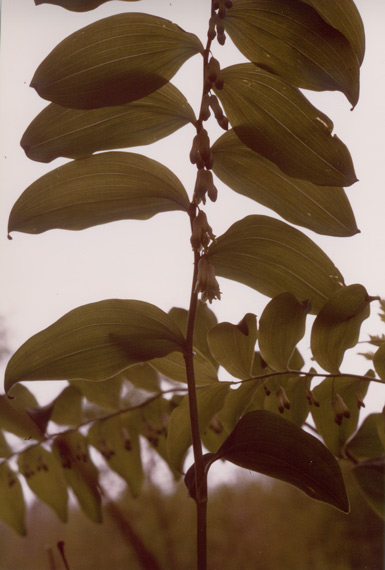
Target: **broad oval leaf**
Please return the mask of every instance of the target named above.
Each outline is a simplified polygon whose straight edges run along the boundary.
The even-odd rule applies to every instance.
[[[282,372],[288,370],[290,361],[297,344],[301,340],[305,333],[306,317],[311,309],[311,304],[306,301],[301,302],[291,293],[284,292],[274,297],[267,305],[261,315],[259,325],[259,333],[258,340],[261,356],[270,367],[274,370]]]
[[[385,415],[382,413],[372,413],[365,418],[362,424],[352,439],[350,439],[346,446],[346,451],[349,457],[353,457],[362,460],[378,457],[385,452]]]
[[[42,501],[49,505],[63,522],[66,522],[68,518],[68,495],[67,486],[64,480],[63,473],[54,455],[41,446],[33,446],[20,454],[18,458],[18,466],[19,470],[23,475],[31,491]]]
[[[231,124],[240,140],[250,148],[276,164],[284,173],[296,178],[305,179],[314,184],[329,186],[348,186],[357,181],[350,153],[347,148],[336,136],[332,136],[333,124],[329,118],[314,107],[297,88],[291,86],[280,78],[250,63],[229,66],[222,71],[224,86],[222,90],[216,90]]]
[[[283,292],[290,292],[300,299],[310,299],[313,313],[318,312],[329,298],[343,286],[343,277],[331,261],[321,249],[304,234],[281,221],[266,216],[254,215],[245,218],[235,223],[209,247],[207,259],[214,267],[217,275],[238,281],[255,289],[265,295],[272,297]]]
[[[35,0],[35,5],[47,4],[51,4],[63,7],[69,10],[76,12],[84,12],[94,9],[110,0]],[[122,0],[125,1],[139,1],[137,0]]]
[[[25,536],[26,534],[25,518],[26,510],[22,487],[16,473],[10,468],[6,461],[0,463],[0,520],[15,531],[21,536]]]
[[[8,398],[6,395],[0,395],[0,428],[21,438],[28,440],[32,438],[38,441],[42,439],[43,435],[41,431],[25,410],[13,404],[13,400]]]
[[[183,355],[179,352],[174,352],[166,356],[149,361],[150,365],[161,374],[170,379],[179,382],[187,383],[186,367]],[[194,368],[195,380],[197,385],[206,385],[218,382],[217,370],[213,363],[202,353],[198,349],[194,347]]]
[[[318,186],[307,181],[290,177],[282,172],[274,163],[258,154],[242,143],[232,129],[216,140],[212,148],[214,159],[213,170],[218,177],[234,191],[251,199],[273,210],[289,222],[302,226],[320,234],[345,237],[355,235],[358,230],[353,212],[345,192],[341,187]]]
[[[318,432],[324,440],[325,444],[334,455],[339,456],[343,455],[342,451],[345,444],[349,437],[356,431],[358,423],[360,411],[358,404],[358,398],[362,402],[368,390],[369,382],[355,378],[347,377],[327,378],[313,389],[314,398],[319,402],[319,407],[311,406],[311,412]],[[339,403],[342,400],[334,398],[337,393],[342,399],[343,403],[346,407],[346,416],[341,417],[342,409]]]
[[[110,378],[131,365],[166,355],[174,351],[181,351],[184,341],[182,334],[171,318],[156,306],[141,301],[113,299],[84,305],[71,311],[47,328],[33,336],[22,345],[9,361],[5,375],[5,388],[8,392],[12,386],[19,381],[27,380],[82,379],[98,381]]]
[[[169,82],[157,91],[141,99],[127,104],[90,110],[69,109],[52,103],[42,110],[28,127],[21,140],[21,145],[30,159],[42,162],[49,162],[58,157],[82,158],[101,150],[118,149],[151,144],[171,134],[188,123],[195,121],[195,113],[181,92]]]
[[[313,325],[311,335],[311,349],[315,359],[323,369],[331,373],[338,372],[346,350],[356,345],[359,335],[362,322],[370,316],[370,298],[365,288],[359,284],[354,284],[337,291],[328,301],[319,313]]]
[[[134,497],[140,494],[144,476],[141,459],[141,455],[140,444],[137,427],[128,414],[124,414],[110,418],[104,421],[95,422],[88,433],[88,439],[93,446],[102,454],[108,466],[122,477],[127,483],[130,489],[131,493]]]
[[[225,459],[243,468],[259,472],[284,481],[294,485],[313,498],[329,504],[345,512],[350,511],[343,478],[339,466],[336,460],[322,443],[316,438],[290,422],[271,412],[260,410],[256,410],[248,413],[242,417],[233,431],[215,455],[211,462],[218,459]]]
[[[290,83],[302,88],[316,90],[338,90],[344,93],[353,106],[357,104],[359,93],[359,64],[355,53],[349,42],[341,32],[327,23],[314,8],[297,0],[287,2],[287,0],[235,0],[232,9],[227,12],[224,20],[225,28],[234,43],[249,60],[266,69],[282,77]]]
[[[53,409],[51,415],[51,421],[59,425],[62,425],[74,427],[78,427],[82,422],[83,417],[82,414],[82,406],[83,394],[76,386],[69,385],[56,397],[53,403]]]
[[[177,210],[188,211],[189,199],[181,182],[169,169],[153,159],[135,153],[111,152],[99,154],[61,166],[40,178],[27,188],[15,204],[9,218],[8,230],[36,234],[52,229],[80,230],[96,225],[124,219],[147,219],[160,212]]]
[[[53,446],[53,451],[60,462],[62,467],[65,480],[72,489],[84,513],[92,520],[99,523],[102,522],[101,496],[98,481],[98,470],[92,462],[88,450],[88,446],[86,438],[78,431],[72,431],[61,434],[54,439]]]
[[[76,389],[91,403],[95,404],[103,409],[107,409],[114,412],[120,408],[123,378],[121,373],[106,380],[102,380],[98,382],[90,382],[86,380],[71,380],[71,387]]]
[[[168,457],[171,464],[177,471],[182,471],[185,454],[192,442],[191,437],[188,396],[185,396],[179,406],[175,408],[170,417],[170,421],[168,429],[167,446]],[[224,403],[226,395],[229,389],[229,384],[223,382],[197,390],[197,398],[199,421],[199,427],[201,435],[206,430],[212,418],[222,407]]]
[[[141,98],[157,90],[170,80],[186,60],[204,50],[200,40],[194,35],[183,30],[175,24],[161,17],[139,13],[122,13],[99,20],[77,31],[66,38],[48,55],[35,72],[31,84],[41,97],[63,106],[81,109],[89,109],[127,103]]]
[[[373,362],[375,369],[381,380],[385,381],[385,343],[383,343],[377,350],[374,355],[373,360]]]
[[[228,371],[232,375],[243,380],[249,378],[251,374],[254,357],[255,345],[257,337],[257,331],[256,316],[251,313],[247,313],[237,325],[227,322],[223,322],[216,325],[208,331],[208,341],[210,350],[217,362]]]
[[[360,463],[354,467],[353,473],[364,496],[370,506],[381,518],[385,519],[385,458],[383,456],[377,458],[368,460]]]
[[[363,22],[359,12],[353,0],[340,0],[337,2],[331,2],[328,0],[304,0],[302,1],[314,7],[324,20],[343,34],[348,40],[356,53],[359,64],[361,64],[363,60],[365,52],[365,34]]]

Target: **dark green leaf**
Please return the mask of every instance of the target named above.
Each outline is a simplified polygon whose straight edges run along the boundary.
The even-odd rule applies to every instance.
[[[105,3],[110,0],[35,0],[35,5],[47,4],[51,4],[63,7],[69,10],[76,12],[83,12],[87,11],[92,10]],[[137,0],[122,0],[125,1],[139,1]]]
[[[243,380],[250,377],[254,358],[254,353],[257,334],[256,316],[251,313],[247,313],[240,322],[236,325],[226,322],[219,323],[209,330],[207,337],[211,353],[219,364],[222,366],[232,375]]]
[[[275,163],[289,176],[307,180],[315,184],[330,186],[349,186],[357,180],[349,151],[346,147],[336,136],[332,136],[333,124],[329,118],[314,107],[297,88],[291,86],[278,77],[249,63],[231,66],[221,71],[225,87],[221,90],[216,90],[231,124],[240,140],[254,151]]]
[[[377,350],[374,355],[373,359],[373,363],[376,371],[380,378],[384,381],[385,381],[385,343],[383,343]]]
[[[365,288],[359,284],[355,284],[346,287],[335,293],[320,311],[313,325],[311,335],[311,348],[314,358],[324,369],[331,373],[338,372],[346,350],[356,345],[359,337],[361,324],[370,314],[370,298]]]
[[[358,231],[353,212],[344,190],[338,187],[318,186],[304,180],[292,178],[284,174],[274,163],[259,155],[241,142],[232,129],[220,137],[213,145],[214,163],[213,169],[216,175],[235,192],[248,197],[265,206],[272,209],[289,222],[308,228],[320,234],[345,237],[355,235]]]
[[[12,453],[12,451],[2,431],[0,431],[0,458],[8,458]]]
[[[326,445],[333,454],[337,456],[341,456],[344,445],[350,436],[356,431],[359,419],[360,409],[358,406],[358,400],[363,400],[368,390],[369,382],[355,378],[347,377],[327,378],[313,389],[314,398],[320,403],[319,407],[312,406],[311,411],[317,430],[323,439]],[[343,416],[343,410],[340,405],[341,401],[337,394],[342,398],[343,403],[346,407],[346,416]]]
[[[364,26],[358,10],[353,0],[338,0],[338,2],[331,2],[328,0],[302,0],[306,3],[314,7],[323,18],[327,22],[332,26],[344,34],[352,46],[356,53],[360,65],[363,60],[365,52],[365,35]]]
[[[224,22],[226,30],[235,44],[248,59],[261,67],[279,75],[290,83],[302,88],[316,90],[338,90],[344,93],[353,106],[357,104],[359,93],[359,66],[355,52],[343,34],[326,22],[315,9],[297,0],[261,0],[235,0],[232,9],[227,12]]]
[[[68,484],[72,489],[83,511],[89,518],[95,522],[102,522],[101,497],[98,482],[98,471],[92,462],[89,455],[87,441],[85,437],[78,431],[73,431],[62,434],[55,438],[53,445],[53,450],[61,464],[65,478]]]
[[[283,292],[290,292],[300,299],[310,299],[312,306],[312,312],[318,312],[325,303],[343,284],[343,277],[323,251],[305,235],[281,221],[265,216],[256,215],[247,217],[235,223],[211,245],[208,251],[207,260],[214,265],[217,275],[238,281],[255,289],[268,296],[272,297]]]
[[[102,408],[112,411],[119,409],[121,392],[122,390],[123,378],[121,374],[107,379],[96,382],[90,382],[86,380],[71,380],[71,386],[77,388],[89,402],[93,403]]]
[[[192,442],[191,437],[188,396],[183,398],[182,402],[171,414],[167,440],[167,450],[170,463],[177,470],[182,471],[185,454]],[[217,383],[217,384],[198,390],[197,394],[199,421],[199,426],[201,434],[206,430],[212,418],[222,408],[225,398],[230,386],[226,383]]]
[[[345,512],[349,510],[348,500],[341,471],[336,460],[322,443],[316,438],[290,422],[273,413],[267,411],[257,410],[243,416],[233,431],[215,455],[215,459],[226,459],[246,469],[256,471],[293,484],[313,498],[327,503]]]
[[[157,91],[141,99],[128,104],[91,110],[68,109],[51,103],[33,120],[22,137],[21,145],[30,159],[42,162],[49,162],[60,156],[71,158],[83,158],[97,151],[123,148],[150,144],[171,134],[188,123],[195,120],[194,112],[181,92],[169,82]]]
[[[161,374],[170,379],[179,382],[187,383],[186,367],[183,355],[179,352],[174,352],[164,357],[155,359],[154,359],[149,362],[150,365]],[[214,383],[218,381],[217,370],[211,361],[202,353],[198,349],[194,348],[195,355],[194,358],[194,366],[195,378],[197,385],[204,385]]]
[[[201,42],[194,34],[188,33],[168,20],[153,15],[138,13],[122,13],[99,20],[75,32],[61,42],[46,58],[40,65],[34,75],[31,84],[43,98],[63,106],[81,109],[89,109],[115,105],[121,105],[141,98],[157,90],[170,80],[187,59],[204,50]]]
[[[51,416],[51,421],[57,423],[55,424],[75,427],[79,426],[82,420],[82,403],[83,395],[79,389],[69,384],[57,397],[53,403],[53,408]]]
[[[361,460],[378,457],[385,452],[385,417],[383,413],[373,413],[366,417],[359,429],[352,439],[346,444],[346,451],[349,455]]]
[[[0,427],[6,431],[14,434],[21,438],[28,439],[32,438],[36,440],[42,440],[42,432],[24,409],[20,409],[15,405],[13,404],[13,400],[8,398],[6,395],[0,395]]]
[[[5,375],[5,387],[7,391],[17,382],[25,380],[82,379],[97,381],[110,378],[131,365],[166,355],[174,351],[181,351],[184,341],[182,334],[171,318],[156,306],[141,301],[112,299],[81,306],[68,313],[46,329],[36,334],[23,344],[9,361]]]
[[[0,465],[0,520],[8,526],[16,531],[20,536],[26,536],[25,515],[26,510],[22,488],[19,480],[16,474],[9,466],[7,462],[2,462]]]
[[[25,190],[12,209],[9,220],[8,231],[19,231],[27,233],[41,233],[50,229],[80,230],[96,225],[124,219],[147,219],[160,212],[176,210],[187,211],[189,204],[187,193],[178,178],[167,168],[160,163],[142,155],[122,152],[111,152],[96,155],[64,165],[40,178]]]
[[[292,293],[281,293],[273,298],[264,309],[260,318],[258,340],[261,356],[270,367],[274,370],[282,372],[288,370],[289,363],[297,344],[301,340],[305,333],[306,317],[311,309],[310,303],[306,301],[300,302]]]
[[[23,474],[29,487],[36,496],[51,507],[62,521],[66,523],[68,516],[68,494],[62,471],[54,455],[41,446],[33,446],[28,449],[19,455],[18,460],[19,471]]]
[[[383,456],[375,459],[370,459],[355,466],[353,472],[361,490],[368,503],[372,508],[381,518],[385,518],[385,459]]]
[[[138,433],[138,429],[130,418],[130,414],[126,414],[113,417],[105,421],[100,421],[93,424],[88,434],[88,438],[90,442],[103,456],[109,467],[119,474],[127,483],[133,496],[138,496],[142,487],[143,479],[143,471],[141,459],[140,444]]]
[[[140,390],[145,390],[151,392],[160,392],[160,376],[157,372],[151,365],[145,362],[132,366],[126,369],[122,375],[124,379],[131,383],[134,387]]]

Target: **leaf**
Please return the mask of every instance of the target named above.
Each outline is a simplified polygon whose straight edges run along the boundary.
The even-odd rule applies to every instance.
[[[300,427],[303,425],[310,411],[309,402],[306,396],[306,388],[309,388],[310,382],[300,376],[291,374],[287,374],[278,378],[272,378],[267,380],[265,385],[270,392],[269,396],[265,396],[263,409],[276,413],[283,414],[284,419],[289,421]],[[282,401],[282,390],[284,390],[284,394],[290,405],[289,409],[285,407]]]
[[[284,78],[289,83],[299,87],[318,91],[329,90],[337,90],[343,92],[354,107],[357,103],[359,94],[359,64],[355,53],[349,42],[341,32],[327,23],[314,8],[299,1],[275,0],[264,1],[256,0],[235,0],[232,9],[227,12],[224,21],[225,29],[235,44],[245,57],[263,68]]]
[[[73,385],[69,385],[60,393],[54,401],[54,404],[51,416],[51,420],[57,424],[75,427],[79,426],[82,420],[82,403],[83,395],[79,389]]]
[[[23,475],[30,489],[40,500],[49,505],[63,522],[66,522],[68,518],[68,496],[67,487],[63,477],[63,473],[54,455],[41,446],[33,446],[21,453],[18,458],[18,466],[19,470]]]
[[[218,364],[212,355],[208,345],[207,336],[208,331],[217,324],[217,319],[213,311],[208,307],[207,303],[198,300],[195,321],[193,342],[194,346],[208,358],[209,358],[216,368],[218,368]],[[188,316],[188,311],[182,308],[174,307],[169,312],[169,314],[174,320],[179,327],[181,331],[186,331]]]
[[[40,178],[27,188],[15,204],[10,214],[8,230],[36,234],[52,229],[80,230],[97,225],[124,219],[147,219],[160,212],[176,210],[188,211],[189,202],[187,194],[178,178],[167,168],[160,163],[139,154],[118,152],[110,152],[96,155],[64,165]]]
[[[343,277],[331,261],[319,247],[301,232],[278,220],[266,216],[254,215],[245,218],[235,223],[209,247],[206,259],[214,266],[216,275],[235,280],[255,289],[265,295],[272,297],[283,292],[289,292],[301,299],[310,299],[313,313],[317,313],[330,297],[343,286]]]
[[[171,134],[188,123],[195,121],[195,115],[187,100],[177,88],[169,83],[157,91],[141,99],[128,104],[91,110],[68,109],[52,103],[42,110],[25,131],[20,144],[30,159],[42,162],[49,162],[60,156],[71,158],[82,158],[98,151],[145,145],[150,144]]]
[[[122,477],[127,483],[133,496],[138,496],[142,486],[144,474],[142,466],[140,445],[137,427],[131,419],[131,414],[123,414],[104,421],[95,422],[89,431],[88,436],[90,442],[103,456],[108,466]]]
[[[21,438],[30,439],[41,440],[43,435],[38,427],[25,410],[21,409],[12,404],[13,400],[8,398],[6,395],[0,395],[0,428]]]
[[[124,379],[128,381],[136,388],[141,390],[145,390],[151,392],[160,392],[160,376],[149,363],[145,362],[130,367],[126,369],[122,375]]]
[[[358,406],[358,397],[363,401],[368,389],[369,383],[370,382],[346,376],[337,378],[326,378],[317,386],[313,390],[314,397],[319,403],[319,407],[312,406],[311,411],[317,430],[323,439],[326,445],[333,454],[337,456],[341,456],[344,445],[357,428],[359,418],[360,410]],[[347,408],[349,416],[341,418],[337,424],[337,414],[341,412],[336,406],[334,398],[335,394],[339,394]]]
[[[53,450],[60,462],[62,466],[65,479],[73,491],[83,511],[89,518],[95,522],[102,522],[101,498],[98,483],[98,472],[95,466],[91,461],[88,451],[87,439],[77,431],[73,431],[58,435],[55,439],[53,445]]]
[[[226,114],[235,132],[242,142],[254,151],[273,162],[286,174],[293,177],[307,180],[315,184],[329,186],[349,186],[357,180],[349,151],[346,147],[336,136],[332,136],[333,124],[329,118],[314,107],[297,88],[291,86],[278,77],[249,63],[226,67],[222,72],[224,86],[222,90],[215,90],[223,105]]]
[[[183,398],[181,405],[175,408],[171,415],[168,429],[167,446],[167,450],[170,463],[178,471],[182,471],[185,454],[192,441],[191,437],[188,396]],[[213,417],[222,407],[224,403],[225,398],[230,386],[226,383],[217,383],[217,384],[198,390],[197,396],[200,434],[203,434]]]
[[[12,453],[12,451],[2,431],[0,431],[0,458],[8,458]]]
[[[243,380],[250,377],[254,356],[254,352],[257,335],[256,315],[248,312],[237,325],[226,322],[219,323],[209,330],[207,338],[211,352],[219,364],[225,368],[228,373]]]
[[[212,148],[214,159],[213,170],[218,177],[234,191],[251,199],[273,210],[289,222],[312,230],[320,234],[343,237],[352,236],[358,232],[353,212],[349,202],[343,189],[338,187],[318,186],[304,180],[292,178],[283,173],[274,163],[259,155],[242,143],[235,134],[233,130],[229,130],[216,140]]]
[[[290,483],[297,487],[313,498],[327,503],[345,512],[349,511],[348,500],[341,471],[336,460],[319,440],[276,414],[267,411],[257,410],[248,413],[242,417],[233,431],[215,455],[215,459],[225,459],[243,468],[259,472]]]
[[[374,458],[383,454],[385,450],[385,418],[383,413],[372,413],[365,418],[359,429],[352,439],[346,444],[346,453],[360,460]]]
[[[309,4],[315,8],[325,21],[338,30],[347,38],[355,51],[360,65],[363,60],[365,52],[365,35],[364,26],[359,12],[353,0],[340,0],[337,2],[329,2],[329,0],[303,0],[305,3]]]
[[[353,472],[355,477],[364,496],[368,503],[380,518],[385,518],[385,512],[384,508],[385,500],[385,461],[384,457],[378,457],[380,458],[370,459],[355,466]]]
[[[96,382],[90,382],[86,380],[72,380],[71,385],[78,389],[86,398],[90,402],[96,404],[101,407],[113,411],[119,409],[120,401],[120,397],[122,389],[123,379],[121,375],[117,375],[107,379]]]
[[[63,106],[81,109],[89,109],[115,105],[121,105],[141,98],[157,90],[170,80],[187,59],[204,50],[200,40],[193,34],[186,32],[168,20],[153,15],[138,13],[122,13],[99,20],[77,31],[66,38],[48,55],[35,72],[31,84],[42,98]]]
[[[385,381],[385,343],[383,343],[377,350],[374,355],[373,360],[374,367],[381,380]]]
[[[311,335],[311,350],[316,361],[327,371],[331,373],[338,372],[346,350],[355,346],[359,338],[361,324],[370,314],[370,298],[365,288],[359,284],[355,284],[346,287],[335,293],[322,308],[313,324]]]
[[[179,382],[187,383],[186,367],[183,355],[179,352],[174,352],[164,357],[155,359],[148,361],[150,365],[161,374],[172,380]],[[204,385],[218,382],[217,370],[209,359],[201,353],[198,349],[194,348],[194,368],[195,378],[197,385]]]
[[[87,11],[92,10],[105,3],[110,0],[35,0],[35,5],[47,4],[51,4],[63,7],[69,10],[76,12],[83,12]],[[137,0],[123,0],[126,1],[139,1]]]
[[[8,392],[17,381],[26,380],[84,379],[98,381],[112,377],[131,365],[166,355],[171,352],[181,350],[184,342],[182,334],[169,316],[156,306],[141,301],[112,299],[81,306],[71,311],[47,328],[27,340],[12,357],[8,364],[5,375],[5,387]]]
[[[260,380],[255,380],[249,381],[240,384],[236,389],[230,388],[226,396],[224,405],[218,414],[219,419],[226,429],[227,433],[230,433],[234,428],[236,424],[249,406],[255,392],[260,388],[262,384]]]
[[[22,488],[19,480],[16,474],[9,466],[7,462],[2,462],[0,465],[0,520],[15,531],[22,536],[26,536],[25,515],[26,510]]]
[[[301,340],[305,333],[306,317],[311,309],[311,304],[307,301],[300,302],[292,293],[281,293],[273,298],[264,309],[260,318],[258,339],[261,356],[265,361],[273,370],[283,372],[289,369],[289,363],[297,344]]]

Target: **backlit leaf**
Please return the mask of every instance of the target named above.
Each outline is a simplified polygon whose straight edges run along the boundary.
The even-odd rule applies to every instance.
[[[167,448],[169,460],[172,466],[177,470],[182,471],[185,454],[192,442],[191,438],[188,395],[183,398],[182,402],[171,414],[167,440]],[[212,386],[198,390],[197,393],[199,424],[201,434],[206,430],[212,418],[222,407],[224,403],[225,397],[229,389],[229,385],[225,383],[218,383]]]
[[[68,484],[72,489],[83,511],[89,518],[95,522],[102,522],[101,498],[98,483],[98,471],[95,466],[91,461],[88,451],[87,439],[77,431],[73,431],[62,434],[55,438],[53,445],[53,449],[62,466],[65,479]]]
[[[350,436],[356,431],[358,423],[360,411],[358,404],[358,398],[363,400],[368,390],[369,382],[347,376],[340,378],[327,378],[313,389],[314,398],[320,403],[319,407],[312,406],[311,411],[317,430],[323,439],[326,445],[334,455],[340,456],[344,445]],[[335,398],[336,393],[341,397],[347,409],[349,417],[342,417],[337,424],[337,415],[341,413]]]
[[[355,466],[353,472],[360,488],[368,503],[377,514],[379,516],[384,519],[385,517],[385,460],[383,456],[375,459],[370,459]]]
[[[306,317],[311,309],[311,304],[307,301],[300,302],[292,293],[281,293],[273,298],[264,309],[260,318],[259,327],[259,335],[258,340],[261,356],[270,367],[274,370],[282,372],[288,370],[290,360],[293,354],[295,347],[305,334]]]
[[[343,33],[350,43],[355,51],[360,65],[363,60],[365,52],[365,37],[364,26],[359,12],[353,0],[340,0],[337,2],[331,2],[328,0],[302,0],[306,3],[309,4],[315,8],[325,21],[338,30]]]
[[[57,424],[75,427],[80,425],[82,418],[82,404],[83,394],[76,386],[69,385],[58,395],[54,401],[54,404],[51,416],[51,420]]]
[[[12,450],[8,444],[6,439],[2,431],[0,431],[0,458],[7,458],[12,454]]]
[[[222,102],[226,114],[235,132],[242,142],[254,151],[273,162],[284,172],[290,176],[307,180],[315,184],[329,186],[349,186],[357,180],[351,158],[347,148],[336,136],[332,136],[333,124],[329,118],[314,107],[297,88],[291,86],[276,76],[250,63],[231,66],[224,69],[222,73],[224,88],[215,92]]]
[[[49,105],[39,113],[26,130],[21,140],[21,145],[30,159],[42,162],[49,162],[60,156],[71,158],[83,158],[97,151],[123,148],[150,144],[171,134],[188,123],[195,120],[194,112],[181,92],[169,82],[154,93],[128,104],[91,110],[68,109],[54,104]]]
[[[123,381],[123,376],[119,374],[108,379],[95,382],[90,382],[86,380],[72,380],[71,385],[79,390],[86,398],[90,402],[96,404],[101,407],[112,411],[117,410],[119,407]]]
[[[51,507],[62,521],[66,523],[68,516],[68,497],[67,486],[64,480],[63,473],[57,460],[53,455],[44,448],[40,446],[32,446],[18,456],[18,464],[19,470],[23,475],[29,487],[36,496]]]
[[[233,431],[215,455],[215,459],[225,459],[243,468],[259,472],[290,483],[297,487],[313,498],[327,503],[345,512],[349,510],[348,500],[341,471],[336,460],[322,443],[318,439],[291,423],[276,414],[266,411],[259,410],[248,413],[242,417]]]
[[[159,373],[174,381],[187,383],[186,367],[183,355],[179,352],[174,352],[164,357],[155,359],[154,359],[149,362]],[[194,368],[195,378],[197,385],[204,385],[213,383],[218,381],[217,370],[209,359],[197,349],[194,347]]]
[[[319,247],[301,232],[278,220],[266,216],[254,215],[245,218],[235,223],[209,247],[207,259],[214,267],[217,275],[238,281],[255,289],[265,295],[272,297],[283,292],[290,292],[299,299],[310,299],[312,306],[312,312],[318,312],[325,303],[343,284],[343,277],[331,261]]]
[[[331,373],[338,372],[346,350],[356,345],[359,337],[361,324],[370,314],[370,299],[365,288],[359,284],[354,284],[337,291],[328,301],[319,313],[313,325],[311,335],[311,348],[314,358],[324,369]]]
[[[35,5],[47,4],[51,4],[63,7],[69,10],[76,12],[83,12],[87,11],[92,10],[105,3],[110,0],[35,0]],[[139,1],[137,0],[122,0],[125,1]]]
[[[357,103],[359,92],[359,64],[354,50],[344,35],[325,21],[315,9],[297,0],[290,1],[284,0],[235,0],[232,9],[227,12],[224,21],[226,31],[239,49],[250,61],[284,78],[290,83],[302,88],[316,90],[338,90],[344,93],[353,106]]]
[[[166,355],[174,351],[181,351],[184,340],[182,334],[171,318],[156,306],[141,301],[112,299],[84,305],[69,312],[49,327],[33,336],[21,346],[8,363],[5,376],[5,387],[7,391],[17,382],[25,380],[82,379],[97,381],[111,378],[131,365]]]
[[[208,341],[210,350],[217,362],[227,370],[231,375],[241,379],[246,379],[250,377],[254,356],[255,345],[257,337],[256,315],[248,312],[237,325],[226,322],[219,323],[209,330],[208,335]]]
[[[107,420],[94,423],[89,431],[88,436],[90,442],[103,456],[108,466],[120,475],[127,483],[133,496],[138,496],[142,487],[143,479],[143,471],[140,450],[140,444],[138,434],[138,429],[130,419],[129,413],[111,418]]]
[[[36,440],[41,440],[42,436],[42,433],[38,427],[25,410],[19,408],[15,405],[12,404],[13,400],[8,398],[6,395],[0,395],[0,427],[6,431],[11,433],[21,438],[29,439],[32,438]]]
[[[156,392],[160,391],[160,377],[156,370],[152,366],[146,362],[129,367],[122,374],[123,378],[131,383],[135,388],[152,392]]]
[[[383,343],[377,350],[374,355],[373,359],[373,363],[376,371],[380,378],[384,381],[385,381],[385,343]]]
[[[73,33],[56,46],[40,65],[34,75],[31,84],[42,98],[64,106],[81,109],[89,109],[127,103],[143,97],[157,90],[170,80],[187,59],[204,50],[200,40],[193,34],[186,32],[168,20],[157,16],[139,13],[121,13],[97,21]]]
[[[265,385],[270,392],[269,396],[265,396],[263,409],[283,415],[284,419],[292,422],[301,428],[310,412],[309,403],[306,394],[306,389],[311,383],[306,379],[297,375],[289,374],[278,377],[274,377],[266,381]],[[282,398],[284,395],[289,403],[290,407],[285,407]]]
[[[187,193],[178,178],[167,168],[160,163],[147,157],[135,153],[111,152],[96,155],[64,165],[40,178],[25,190],[12,209],[9,220],[8,231],[19,231],[27,233],[41,233],[50,229],[80,230],[96,225],[124,219],[147,219],[160,212],[176,210],[187,211],[189,204]]]
[[[2,462],[0,465],[0,520],[15,531],[22,536],[26,536],[25,515],[26,510],[22,488],[19,480],[16,474],[9,466],[7,462]]]
[[[338,187],[318,186],[307,181],[293,178],[283,173],[274,163],[251,150],[238,139],[232,129],[220,137],[213,145],[214,163],[213,170],[217,176],[235,192],[248,197],[273,210],[289,222],[308,228],[318,233],[335,236],[351,236],[358,232],[353,212],[344,190]]]
[[[385,417],[383,413],[373,413],[365,418],[359,429],[352,439],[346,444],[346,450],[349,454],[349,455],[362,460],[377,457],[381,455],[385,452]]]
[[[255,392],[262,387],[260,379],[251,381],[244,382],[235,389],[229,389],[225,399],[224,407],[219,411],[218,416],[228,433],[230,433],[234,428],[236,424],[249,406]]]

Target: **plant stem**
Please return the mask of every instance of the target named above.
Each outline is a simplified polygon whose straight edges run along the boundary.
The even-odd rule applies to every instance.
[[[206,521],[207,503],[207,492],[206,477],[204,466],[201,440],[199,426],[199,421],[194,366],[193,341],[195,320],[197,308],[198,294],[195,290],[198,264],[200,257],[199,252],[194,252],[194,269],[189,311],[186,332],[186,338],[184,355],[186,370],[188,389],[190,424],[195,467],[196,500],[197,516],[197,566],[198,570],[206,570],[207,566],[207,525]]]

